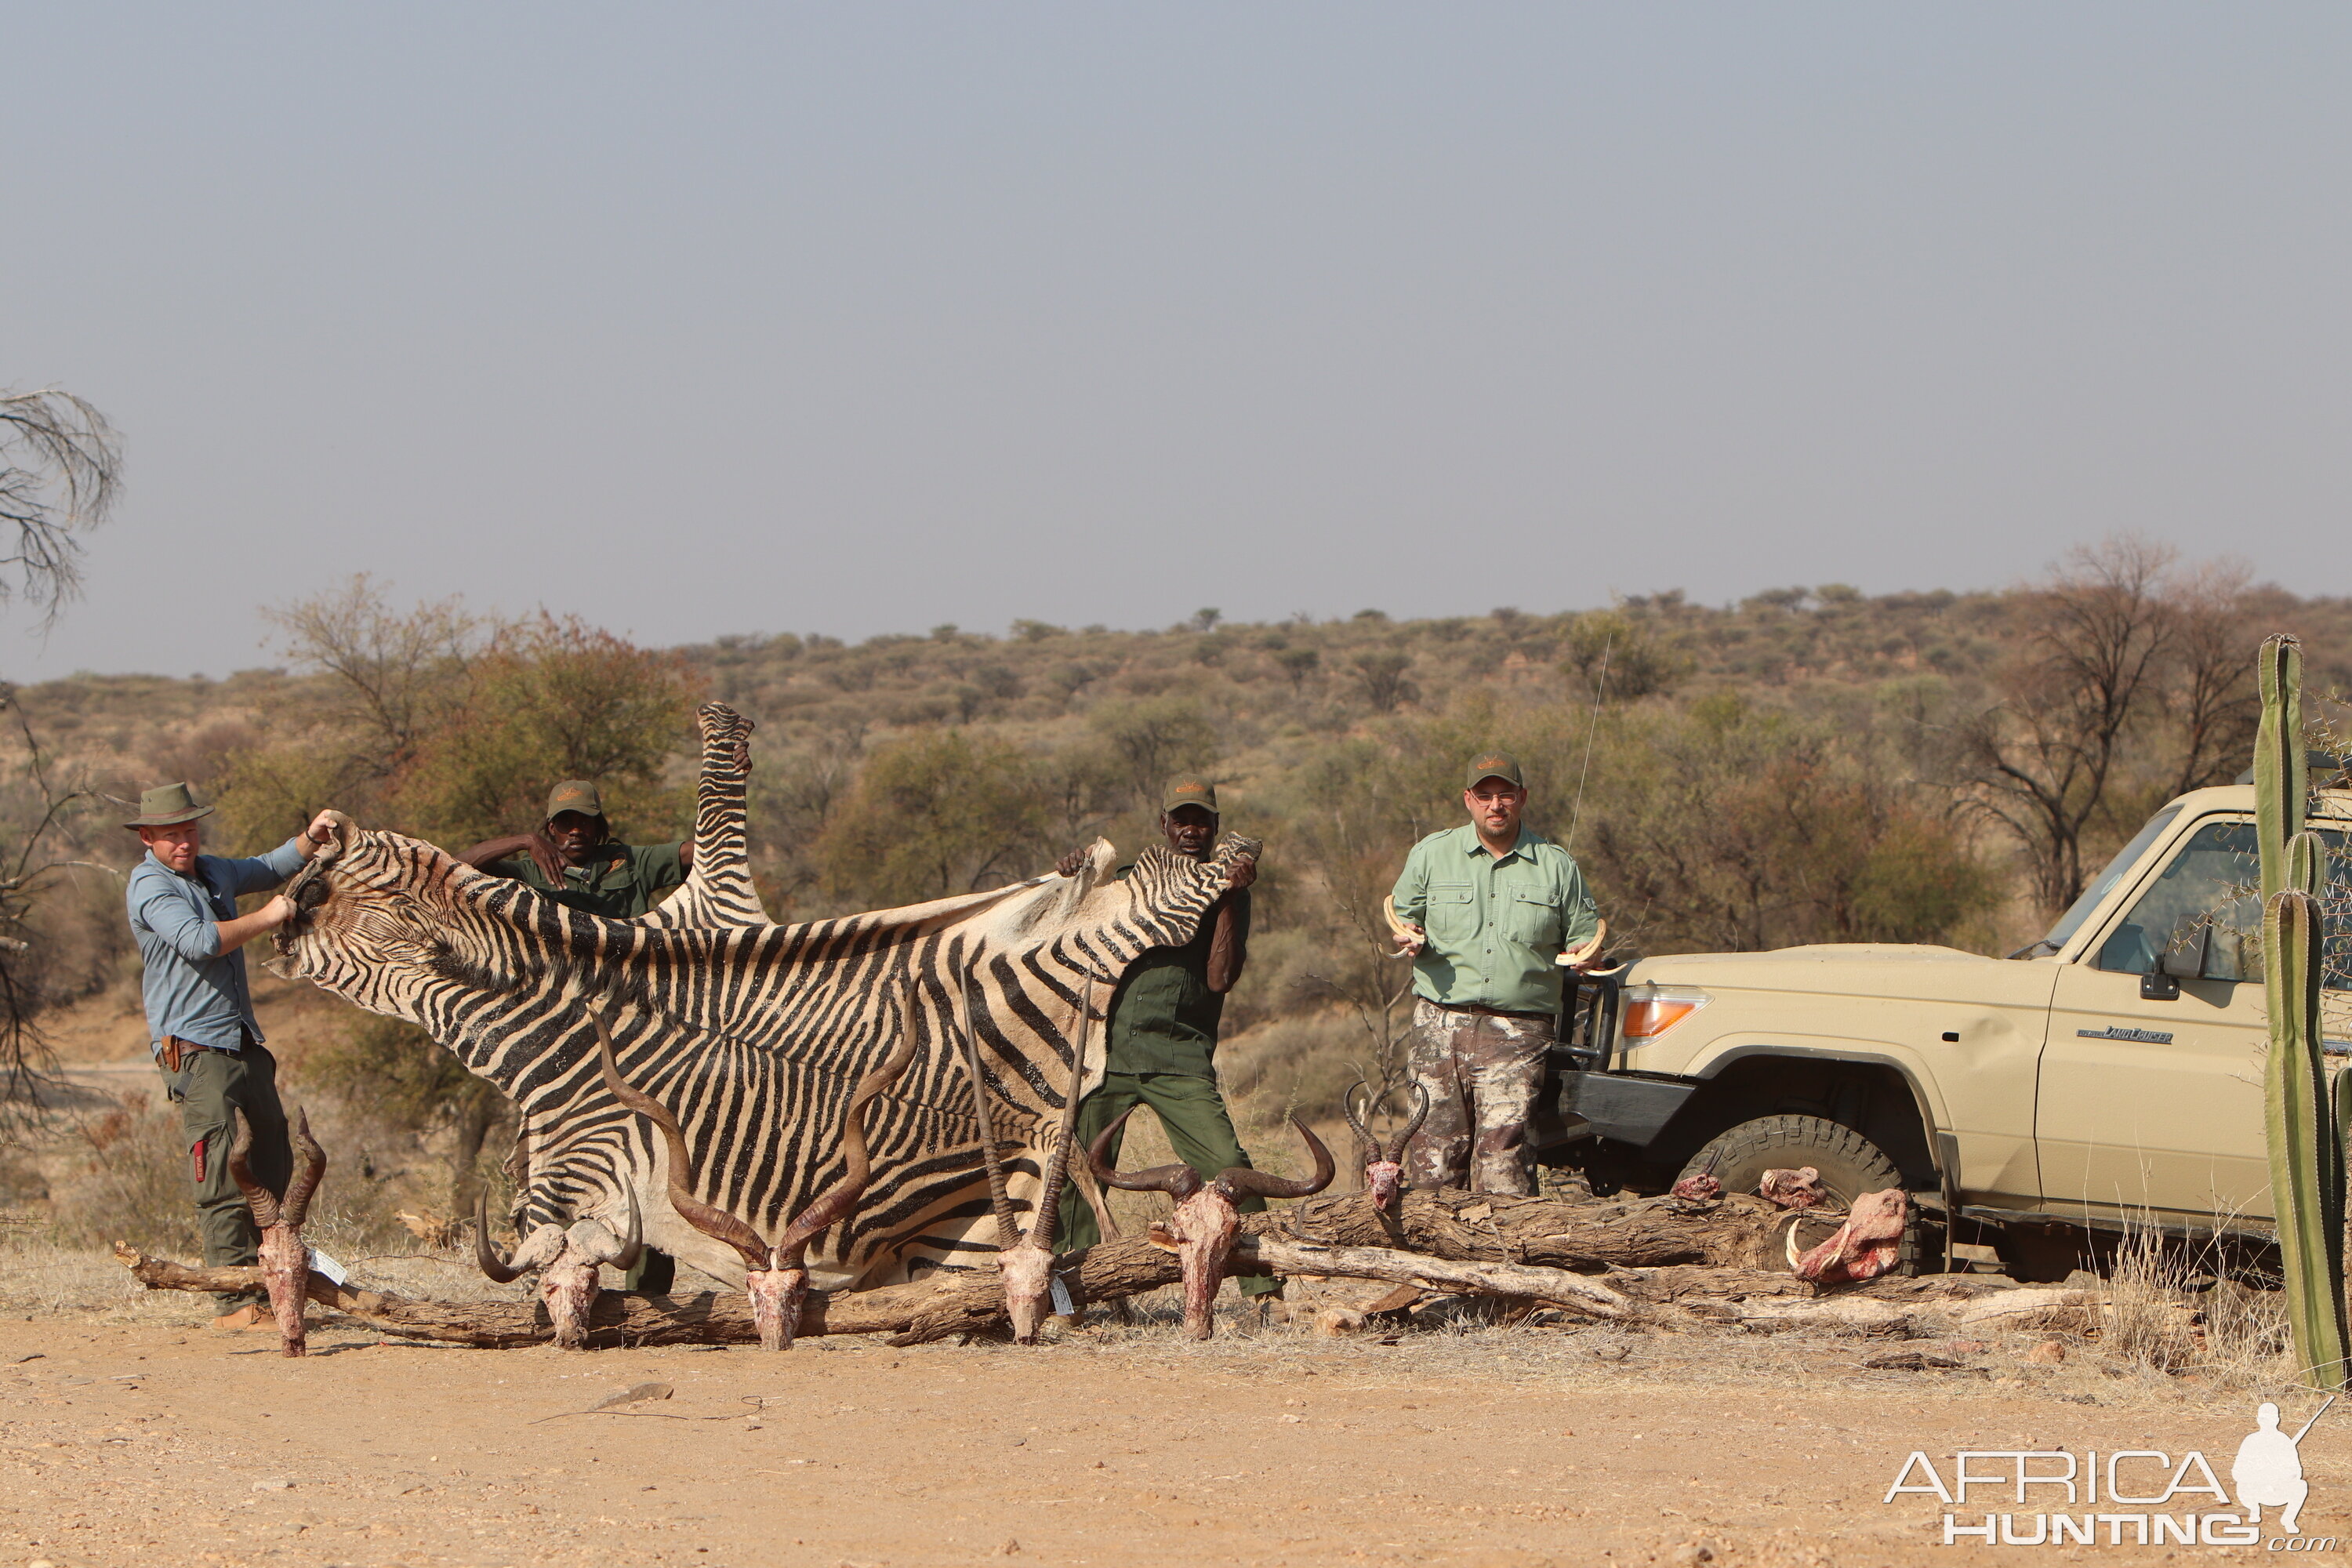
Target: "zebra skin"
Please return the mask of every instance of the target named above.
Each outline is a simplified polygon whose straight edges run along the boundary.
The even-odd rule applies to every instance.
[[[1016,1209],[1032,1207],[1066,1089],[1088,973],[1096,976],[1097,1021],[1124,968],[1148,948],[1187,942],[1254,841],[1228,835],[1204,864],[1152,847],[1118,880],[1110,845],[1098,839],[1075,877],[1050,874],[991,891],[837,920],[780,926],[769,922],[753,890],[746,852],[747,720],[719,703],[699,710],[702,752],[692,870],[683,889],[644,918],[608,921],[554,902],[518,881],[483,875],[425,842],[351,825],[288,886],[298,914],[277,936],[280,968],[367,1009],[415,1023],[520,1104],[524,1171],[512,1218],[531,1263],[546,1264],[584,1220],[611,1238],[640,1215],[645,1240],[739,1288],[745,1269],[738,1253],[681,1222],[666,1198],[667,1154],[661,1136],[604,1086],[590,1007],[604,1008],[625,1079],[674,1110],[694,1157],[697,1197],[741,1215],[769,1238],[839,1173],[843,1117],[853,1086],[889,1054],[887,989],[903,983],[915,1058],[867,1116],[874,1173],[860,1209],[817,1237],[807,1261],[819,1284],[868,1287],[992,1260],[997,1243],[963,1040],[968,1017]],[[1099,1044],[1079,1079],[1081,1095],[1100,1080]]]

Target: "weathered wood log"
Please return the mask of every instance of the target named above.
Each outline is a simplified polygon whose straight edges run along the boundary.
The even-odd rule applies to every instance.
[[[1308,1273],[1359,1279],[1392,1280],[1436,1290],[1523,1297],[1601,1319],[1621,1319],[1638,1305],[1634,1300],[1591,1278],[1561,1269],[1532,1266],[1445,1259],[1386,1248],[1324,1246],[1263,1236],[1241,1243],[1234,1263],[1253,1256],[1265,1271],[1284,1275]]]
[[[1593,1271],[1612,1267],[1656,1268],[1686,1264],[1759,1270],[1781,1257],[1778,1230],[1786,1212],[1756,1197],[1734,1194],[1702,1201],[1669,1197],[1601,1202],[1499,1196],[1449,1190],[1408,1192],[1393,1217],[1373,1207],[1362,1194],[1326,1195],[1244,1218],[1244,1232],[1334,1245],[1378,1247],[1470,1261],[1494,1261]]]
[[[393,1333],[487,1348],[517,1348],[552,1342],[554,1330],[541,1305],[534,1300],[455,1301],[415,1299],[342,1287],[313,1273],[307,1287],[310,1300]],[[939,1326],[940,1334],[987,1329],[1003,1318],[1003,1295],[992,1270],[860,1292],[812,1292],[803,1306],[799,1334],[897,1332],[917,1321]],[[759,1336],[746,1296],[713,1291],[670,1297],[600,1290],[591,1316],[590,1345],[758,1342]],[[193,1268],[147,1255],[118,1243],[115,1254],[147,1288],[218,1292],[250,1289],[260,1280],[257,1268]]]
[[[1583,1310],[1723,1290],[1702,1282],[1702,1265],[1740,1270],[1748,1293],[1786,1292],[1790,1277],[1749,1273],[1769,1253],[1776,1210],[1758,1200],[1737,1198],[1580,1204],[1444,1192],[1406,1194],[1400,1215],[1384,1215],[1361,1195],[1324,1198],[1244,1218],[1244,1233],[1273,1244],[1273,1251],[1237,1247],[1233,1271],[1349,1275],[1334,1258],[1358,1247],[1383,1255],[1358,1262],[1381,1270],[1358,1277],[1422,1280],[1448,1290],[1497,1289],[1503,1276],[1467,1268],[1433,1276],[1444,1264],[1498,1265],[1531,1270],[1512,1278],[1537,1288],[1503,1289]],[[812,1291],[803,1309],[799,1334],[886,1333],[901,1345],[993,1330],[1003,1321],[1003,1297],[995,1270],[982,1268],[862,1291]],[[553,1330],[537,1301],[442,1301],[339,1287],[313,1274],[308,1294],[317,1303],[395,1334],[491,1348],[520,1347],[551,1342]],[[711,1291],[669,1298],[604,1290],[591,1316],[593,1345],[758,1342],[747,1300],[737,1293]],[[1107,1240],[1071,1257],[1073,1291],[1081,1303],[1113,1301],[1176,1282],[1181,1274],[1176,1257],[1142,1237]],[[151,1257],[118,1243],[117,1255],[148,1287],[218,1292],[251,1289],[261,1279],[257,1268],[195,1268]],[[1628,1272],[1578,1288],[1561,1271],[1595,1271],[1615,1266]],[[1394,1260],[1399,1250],[1427,1255],[1410,1264]]]

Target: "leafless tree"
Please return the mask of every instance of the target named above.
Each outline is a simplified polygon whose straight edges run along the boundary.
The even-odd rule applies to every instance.
[[[2009,830],[2026,849],[2036,900],[2053,914],[2072,903],[2085,883],[2084,838],[2117,804],[2119,790],[2135,773],[2143,786],[2178,792],[2228,777],[2252,718],[2243,572],[2222,566],[2183,577],[2169,548],[2138,538],[2118,537],[2072,552],[2046,583],[2019,595],[2020,634],[1993,680],[1999,699],[1969,726],[1964,740],[1974,803]]]
[[[2169,793],[2176,794],[2228,781],[2243,767],[2261,708],[2251,650],[2261,641],[2246,610],[2251,574],[2242,563],[2227,562],[2208,565],[2180,584],[2173,597],[2175,647],[2165,711],[2179,734],[2179,753]]]
[[[0,701],[22,751],[5,792],[7,801],[6,843],[0,845],[0,1137],[12,1138],[40,1119],[54,1068],[37,1020],[58,991],[58,954],[40,951],[32,919],[40,900],[59,873],[79,869],[118,878],[114,869],[73,856],[73,819],[87,806],[105,804],[94,788],[59,781],[13,687],[0,685]]]
[[[16,552],[0,563],[16,569],[14,582],[0,574],[0,604],[18,597],[41,609],[45,626],[80,588],[81,533],[103,521],[121,492],[122,459],[119,435],[98,409],[70,392],[48,388],[0,395],[0,537],[13,524]],[[27,924],[53,873],[89,862],[64,859],[57,851],[69,818],[93,794],[55,782],[38,742],[11,689],[0,688],[0,706],[5,706],[24,743],[29,816],[9,825],[0,844],[0,1131],[12,1133],[41,1115],[42,1086],[49,1061],[36,1021],[45,1001],[41,956]]]
[[[54,387],[29,392],[0,394],[0,529],[15,527],[15,553],[0,560],[0,565],[17,568],[15,584],[0,575],[0,604],[21,595],[43,610],[46,622],[79,590],[82,545],[79,534],[106,519],[121,489],[121,458],[119,435],[100,411],[79,397]]]
[[[421,742],[462,699],[464,674],[483,636],[484,625],[454,597],[395,612],[370,574],[361,573],[339,588],[262,612],[284,635],[285,649],[294,659],[338,677],[349,722],[366,738],[365,769],[379,777],[392,775],[412,760]]]

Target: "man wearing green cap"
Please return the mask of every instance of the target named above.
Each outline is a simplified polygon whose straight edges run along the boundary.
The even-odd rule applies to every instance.
[[[484,841],[458,858],[490,875],[518,879],[562,904],[609,920],[631,920],[646,914],[688,879],[692,861],[692,839],[646,847],[614,842],[596,784],[576,780],[559,783],[550,794],[540,830]],[[657,1249],[646,1247],[623,1280],[625,1289],[666,1293],[675,1281],[675,1259]]]
[[[293,1168],[285,1116],[276,1089],[276,1066],[253,1012],[242,947],[292,918],[295,906],[281,894],[248,914],[236,913],[237,896],[276,888],[290,878],[333,832],[334,814],[321,812],[303,832],[260,858],[231,858],[200,854],[200,820],[215,808],[197,804],[188,784],[177,783],[143,791],[137,816],[123,825],[138,833],[148,851],[126,880],[127,914],[143,964],[142,988],[152,1053],[163,1075],[167,1098],[181,1104],[205,1262],[215,1267],[257,1263],[259,1235],[248,1205],[226,1168],[236,1114],[241,1112],[252,1133],[251,1171],[263,1184],[281,1191]],[[216,1328],[274,1330],[255,1291],[217,1296]]]
[[[646,913],[670,891],[682,885],[692,867],[692,840],[640,847],[613,841],[597,785],[588,781],[566,781],[554,786],[540,830],[484,841],[463,853],[458,858],[492,875],[519,879],[565,905],[607,919],[630,920]]]
[[[1409,1181],[1423,1187],[1475,1185],[1484,1192],[1528,1196],[1535,1191],[1525,1132],[1553,1039],[1562,994],[1560,955],[1585,948],[1598,930],[1597,914],[1579,868],[1564,849],[1521,825],[1528,793],[1517,760],[1494,751],[1471,762],[1464,795],[1469,823],[1428,836],[1413,847],[1392,893],[1392,909],[1403,933],[1400,953],[1414,956],[1415,1012],[1407,1038],[1408,1070],[1429,1097],[1430,1111],[1407,1156]],[[1597,947],[1572,966],[1586,967],[1599,959]]]
[[[1109,1001],[1105,1078],[1080,1107],[1076,1133],[1078,1148],[1085,1148],[1117,1119],[1139,1104],[1151,1108],[1179,1158],[1207,1180],[1231,1166],[1250,1166],[1217,1085],[1213,1061],[1224,998],[1240,977],[1245,962],[1255,858],[1244,856],[1229,872],[1228,889],[1202,917],[1194,936],[1181,946],[1150,948],[1130,965]],[[1159,822],[1171,851],[1198,861],[1211,858],[1220,821],[1214,787],[1205,780],[1187,776],[1168,784]],[[1057,1250],[1067,1252],[1092,1245],[1101,1237],[1092,1209],[1076,1192],[1064,1192]],[[1278,1297],[1281,1282],[1269,1276],[1243,1277],[1241,1289],[1251,1297]],[[1055,867],[1061,875],[1075,875],[1084,861],[1085,850],[1075,850]],[[1263,1211],[1265,1199],[1252,1195],[1236,1205],[1244,1213]],[[1121,1139],[1114,1139],[1108,1154],[1116,1164]],[[1122,879],[1133,870],[1131,862],[1114,873]]]

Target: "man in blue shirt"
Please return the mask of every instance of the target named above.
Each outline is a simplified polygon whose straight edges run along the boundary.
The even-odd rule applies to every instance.
[[[128,918],[144,964],[143,991],[152,1046],[171,1100],[181,1102],[205,1264],[209,1266],[251,1265],[258,1260],[259,1230],[226,1167],[235,1112],[242,1111],[253,1132],[250,1168],[263,1184],[280,1191],[292,1172],[286,1121],[276,1089],[274,1057],[267,1050],[252,1008],[242,946],[290,920],[295,906],[279,895],[248,915],[236,914],[237,896],[276,888],[289,879],[332,832],[332,816],[322,812],[304,832],[262,857],[235,859],[201,854],[198,821],[214,808],[197,805],[186,783],[144,791],[138,816],[124,825],[138,832],[149,853],[131,872],[127,891]],[[219,1296],[215,1328],[276,1330],[257,1292]]]

